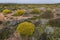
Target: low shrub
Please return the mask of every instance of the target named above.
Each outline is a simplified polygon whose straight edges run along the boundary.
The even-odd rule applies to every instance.
[[[54,27],[60,27],[60,18],[55,19],[49,20],[48,24]]]
[[[2,11],[4,13],[2,14],[7,14],[11,12],[11,10],[6,9]]]
[[[24,14],[25,14],[25,10],[16,10],[15,14],[13,15],[18,16],[20,16]]]
[[[29,22],[22,22],[24,23],[18,24],[17,29],[18,33],[25,36],[26,37],[31,36],[32,35],[34,31],[35,25]]]
[[[0,40],[8,39],[13,33],[13,31],[9,28],[5,27],[7,28],[0,29]]]
[[[54,17],[54,16],[51,10],[47,10],[39,17],[43,18],[50,19]]]
[[[34,9],[32,10],[31,11],[32,14],[37,14],[41,13],[39,9]]]

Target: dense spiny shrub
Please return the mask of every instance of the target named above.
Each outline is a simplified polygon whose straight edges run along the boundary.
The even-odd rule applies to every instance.
[[[29,22],[24,22],[20,24],[19,23],[17,29],[18,33],[25,36],[26,37],[31,36],[32,35],[34,31],[35,25]]]
[[[25,14],[25,10],[16,10],[15,15],[18,16]]]
[[[8,27],[1,29],[0,30],[0,40],[8,39],[11,35],[13,33],[11,29],[10,31],[10,28],[6,28]]]
[[[40,16],[42,18],[44,18],[49,19],[54,17],[54,16],[51,10],[46,10],[45,13]]]
[[[48,40],[47,34],[46,33],[42,33],[38,39],[39,40]]]
[[[48,24],[55,27],[60,27],[60,18],[56,18],[58,19],[49,20]]]
[[[2,11],[4,13],[2,14],[7,14],[11,12],[11,10],[6,9]]]
[[[0,8],[0,12],[2,12],[3,8]]]
[[[37,14],[41,13],[39,9],[34,9],[32,10],[31,11],[32,14]]]

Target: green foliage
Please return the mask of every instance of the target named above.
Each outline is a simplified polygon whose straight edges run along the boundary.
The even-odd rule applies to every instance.
[[[11,10],[6,9],[2,11],[4,13],[2,14],[7,14],[11,12]]]
[[[37,27],[37,29],[39,33],[40,37],[41,37],[41,36],[45,31],[45,27]]]
[[[38,9],[34,9],[32,10],[31,11],[32,14],[38,14],[42,12]]]
[[[37,39],[39,40],[48,40],[47,34],[46,33],[42,33],[40,37],[40,38]]]
[[[18,33],[27,37],[32,35],[34,31],[35,25],[29,22],[24,22],[20,24],[19,23],[17,29]]]
[[[59,32],[60,34],[60,28],[58,27],[53,28],[55,29],[54,35],[52,36],[59,38],[60,36]]]
[[[44,12],[47,13],[52,13],[52,10],[50,9],[48,9]]]
[[[0,8],[0,12],[3,12],[1,11],[5,8]]]
[[[25,14],[25,10],[16,10],[15,14],[13,15],[18,16]]]
[[[13,33],[12,30],[11,30],[8,28],[2,28],[4,29],[0,29],[0,40],[8,39],[11,35]]]

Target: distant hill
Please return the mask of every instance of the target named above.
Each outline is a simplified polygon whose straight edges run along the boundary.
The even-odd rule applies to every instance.
[[[34,3],[0,3],[1,4],[36,4]],[[50,4],[60,4],[60,3],[49,3]],[[48,3],[44,3],[47,4],[48,4]],[[42,4],[44,4],[43,2]]]

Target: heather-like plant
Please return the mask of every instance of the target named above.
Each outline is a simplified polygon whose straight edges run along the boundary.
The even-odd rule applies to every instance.
[[[43,18],[50,19],[54,17],[54,16],[51,10],[47,10],[39,17]]]
[[[7,28],[0,29],[0,40],[8,39],[11,35],[12,33],[13,35],[13,30],[10,30],[12,29],[5,27]]]
[[[54,27],[60,27],[60,18],[55,19],[49,20],[48,24]]]

